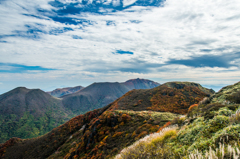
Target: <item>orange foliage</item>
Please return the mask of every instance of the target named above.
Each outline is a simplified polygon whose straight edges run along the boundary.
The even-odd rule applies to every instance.
[[[166,87],[168,86],[163,86],[156,94],[155,93],[151,99],[152,105],[152,106],[147,108],[147,109],[156,111],[169,112],[181,114],[186,114],[188,109],[190,105],[198,103],[205,97],[208,95],[196,87],[185,86],[185,87],[181,89]]]
[[[118,125],[123,126],[124,124],[124,122],[122,122]]]
[[[0,158],[2,158],[3,157],[5,152],[8,147],[12,146],[17,143],[17,142],[21,140],[20,138],[12,138],[10,139],[0,146]]]
[[[147,135],[149,133],[146,131],[144,131],[140,133],[135,139],[136,140],[141,138]]]
[[[112,137],[114,138],[118,136],[120,136],[125,132],[116,132]]]
[[[163,128],[167,127],[172,123],[170,121],[168,122],[157,131],[159,133]]]
[[[188,112],[189,112],[197,108],[198,106],[198,104],[194,104],[189,107]]]

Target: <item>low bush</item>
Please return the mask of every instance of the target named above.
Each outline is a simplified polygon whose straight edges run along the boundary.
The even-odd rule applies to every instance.
[[[233,113],[229,119],[232,124],[239,124],[240,122],[240,109],[238,109],[234,115]]]

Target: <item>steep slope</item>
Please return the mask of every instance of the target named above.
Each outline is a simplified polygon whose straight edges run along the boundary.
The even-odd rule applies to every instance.
[[[63,97],[63,102],[64,106],[70,109],[79,114],[98,108],[100,108],[112,102],[123,95],[130,90],[135,89],[145,89],[152,88],[160,84],[157,83],[149,80],[141,79],[136,79],[134,80],[130,80],[123,83],[117,83],[119,82],[111,83],[108,82],[104,83],[94,83],[80,91]]]
[[[16,139],[12,141],[10,140],[0,147],[0,155],[5,156],[2,158],[15,158],[22,156],[25,158],[82,158],[110,158],[117,154],[125,147],[130,145],[134,142],[143,137],[158,130],[168,122],[179,116],[179,114],[174,114],[170,112],[174,109],[166,110],[167,112],[159,112],[147,110],[152,104],[151,99],[157,94],[161,94],[161,86],[151,89],[152,90],[146,98],[142,98],[141,104],[144,103],[151,105],[142,106],[140,111],[131,110],[132,107],[125,108],[123,105],[131,101],[138,101],[141,97],[145,97],[148,90],[134,90],[127,93],[109,105],[100,109],[92,111],[74,118],[67,123],[62,125],[48,133],[48,134],[41,137],[29,140],[22,140]],[[177,90],[186,94],[180,99],[187,101],[190,99],[187,95],[193,92],[186,92],[192,90],[197,91],[196,97],[202,98],[208,96],[207,94],[201,91],[197,87],[189,86],[185,86],[180,89],[175,89],[165,86],[163,88],[172,90],[175,94],[173,96],[180,96],[176,93]],[[181,108],[181,103],[179,103],[175,109]],[[134,96],[132,92],[137,92],[139,96]],[[172,96],[166,95],[162,97],[168,98]],[[198,99],[194,102],[197,103]]]
[[[83,89],[85,87],[79,86],[75,86],[77,87],[72,87],[62,88],[58,88],[52,91],[48,92],[47,93],[55,97],[61,97],[65,95],[71,94],[79,91]]]
[[[128,158],[135,159],[143,157],[146,158],[167,158],[171,159],[180,158],[195,159],[200,158],[204,159],[211,158],[233,158],[235,159],[240,158],[240,141],[239,137],[240,131],[240,103],[239,99],[240,95],[240,82],[223,88],[218,92],[210,97],[203,100],[197,104],[191,106],[186,117],[178,118],[171,122],[170,127],[161,129],[159,133],[153,134],[137,142],[123,150],[115,159],[123,159]]]
[[[0,146],[0,158],[14,159],[29,158],[40,158],[44,159],[51,155],[67,141],[71,139],[71,135],[74,133],[77,133],[84,130],[85,125],[95,118],[102,114],[105,110],[107,108],[100,108],[102,109],[94,110],[83,115],[80,115],[73,118],[64,124],[56,128],[55,128],[50,132],[42,136],[36,138],[30,139],[25,139],[13,138],[9,140],[5,143],[1,145]]]
[[[39,89],[28,89],[23,87],[19,87],[4,94],[0,95],[0,132],[1,136],[0,138],[0,142],[3,142],[12,137],[30,138],[45,134],[46,133],[51,130],[55,127],[65,122],[73,116],[72,112],[64,108],[60,99],[55,98]]]

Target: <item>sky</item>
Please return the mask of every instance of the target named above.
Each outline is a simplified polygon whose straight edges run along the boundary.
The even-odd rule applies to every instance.
[[[153,80],[161,84],[171,81],[186,81],[197,82],[204,86],[218,91],[221,87],[239,82],[240,76],[240,0],[234,0],[120,0],[0,0],[0,95],[20,85],[28,88],[39,88],[45,91],[49,91],[58,88],[72,86],[86,86],[94,82],[123,82],[129,79],[140,78]]]

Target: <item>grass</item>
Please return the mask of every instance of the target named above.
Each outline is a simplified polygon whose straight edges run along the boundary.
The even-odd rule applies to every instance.
[[[145,137],[137,141],[132,145],[122,150],[121,153],[116,156],[115,159],[130,159],[149,158],[169,158],[173,155],[172,154],[169,150],[171,150],[166,147],[164,143],[169,139],[176,136],[177,133],[176,128],[177,130],[177,126],[172,126],[162,129],[159,133],[155,133],[148,135]]]
[[[238,159],[240,156],[240,149],[239,151],[238,147],[234,147],[230,145],[225,146],[224,144],[219,144],[219,148],[218,148],[215,150],[213,150],[210,146],[209,150],[204,153],[204,154],[200,152],[197,151],[199,150],[195,150],[192,154],[191,152],[188,156],[189,159],[220,159],[229,158]]]
[[[132,145],[122,150],[121,153],[116,156],[115,159],[142,158],[175,158],[198,159],[209,159],[232,158],[234,159],[240,157],[240,142],[239,138],[240,130],[239,118],[240,110],[231,110],[227,104],[225,107],[220,107],[217,109],[212,109],[212,107],[210,112],[214,114],[212,118],[205,118],[204,114],[199,114],[196,118],[183,116],[175,119],[170,123],[179,125],[172,130],[173,126],[163,128],[159,133],[155,133],[145,137],[138,141],[137,141]],[[179,123],[186,123],[184,124],[177,124]]]

